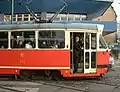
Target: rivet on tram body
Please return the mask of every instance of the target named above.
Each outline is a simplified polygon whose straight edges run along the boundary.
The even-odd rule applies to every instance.
[[[65,72],[68,73],[68,71]]]
[[[24,53],[20,53],[20,55],[23,59],[24,56]]]
[[[17,72],[18,72],[18,70],[14,71]]]

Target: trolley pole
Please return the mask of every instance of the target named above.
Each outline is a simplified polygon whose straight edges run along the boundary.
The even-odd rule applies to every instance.
[[[13,23],[14,11],[14,0],[11,0],[11,25]]]

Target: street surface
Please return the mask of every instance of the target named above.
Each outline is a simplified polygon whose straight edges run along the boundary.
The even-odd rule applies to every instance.
[[[110,71],[110,72],[106,74],[104,78],[100,80],[75,80],[77,81],[73,80],[60,81],[56,81],[56,82],[54,81],[45,81],[39,80],[38,82],[34,81],[29,82],[21,81],[0,81],[0,92],[120,92],[120,68],[116,68],[115,71]]]

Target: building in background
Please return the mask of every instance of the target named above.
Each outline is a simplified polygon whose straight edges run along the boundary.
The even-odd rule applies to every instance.
[[[103,34],[105,39],[106,40],[108,44],[114,44],[115,43],[116,45],[117,39],[117,24],[116,20],[117,16],[115,11],[114,10],[112,6],[110,6],[104,13],[103,15],[96,18],[92,19],[92,21],[97,21],[97,23],[100,23],[105,25],[105,30]]]
[[[86,15],[76,14],[60,14],[53,20],[56,21],[78,21],[87,20],[87,19]],[[27,22],[31,21],[34,21],[33,16],[30,14],[15,14],[13,20],[18,22],[23,21],[29,21]],[[35,14],[38,18],[47,20],[51,18],[54,14],[52,13],[45,13],[43,17],[42,14],[43,13],[37,13],[39,14]],[[11,20],[11,15],[9,14],[5,14],[4,17],[4,22],[10,22]]]
[[[0,14],[0,21],[4,21],[4,14]]]
[[[15,1],[14,6],[14,21],[32,21],[33,19],[34,18],[30,15],[28,14],[30,13],[28,9],[26,8],[25,3],[30,10],[34,11],[35,14],[40,18],[46,17],[44,18],[47,19],[51,16],[57,11],[61,9],[62,9],[62,7],[66,5],[67,6],[63,9],[55,20],[68,20],[66,21],[73,20],[85,20],[89,18],[89,20],[93,20],[91,19],[101,16],[109,7],[112,4],[113,0],[65,0],[67,2],[64,2],[64,0],[14,0]],[[5,14],[4,19],[4,20],[9,22],[11,19],[11,15],[10,17],[11,11],[11,0],[3,0],[1,1],[0,2],[0,7],[1,5],[0,12],[4,14]]]
[[[117,42],[120,43],[120,21],[118,21],[117,24]]]
[[[117,17],[116,13],[111,5],[104,13],[103,15],[96,18],[91,19],[94,21],[116,21],[116,17]]]

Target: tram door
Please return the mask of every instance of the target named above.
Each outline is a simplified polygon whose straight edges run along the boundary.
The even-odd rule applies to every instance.
[[[97,40],[96,33],[84,33],[84,58],[85,56],[84,61],[84,73],[95,73],[96,71],[96,54],[97,48],[96,50],[97,44]]]
[[[96,43],[97,39],[96,41],[97,37],[96,39],[96,33],[82,33],[74,32],[70,32],[70,41],[71,57],[71,67],[72,71],[74,71],[76,66],[77,68],[78,66],[77,73],[95,73],[96,71],[96,47],[97,47],[96,45],[97,41]],[[79,57],[77,56],[76,58],[77,53],[75,49],[76,47],[75,48],[76,44],[75,46],[76,42],[76,37],[79,37],[79,41],[78,41],[80,45],[79,47],[80,49]]]

